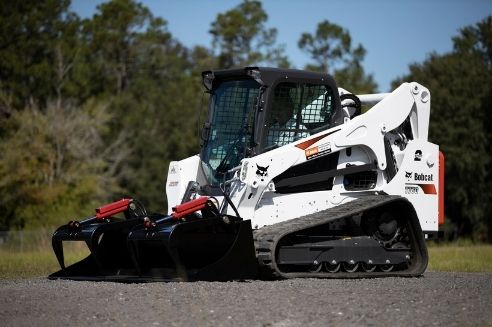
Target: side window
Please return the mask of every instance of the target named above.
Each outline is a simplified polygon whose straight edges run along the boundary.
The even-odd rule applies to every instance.
[[[302,124],[312,133],[319,132],[324,126],[324,129],[328,128],[332,112],[332,96],[333,96],[331,88],[324,85],[304,85],[304,93],[303,104],[301,112],[302,118]]]
[[[267,142],[266,147],[281,146],[293,142],[301,132],[300,128],[300,122],[297,116],[299,105],[299,101],[300,85],[293,83],[280,83],[275,88],[273,94],[273,98],[270,112],[267,118]]]
[[[311,132],[319,132],[323,126],[328,127],[332,106],[332,96],[331,89],[324,85],[320,85],[293,83],[280,83],[275,88],[273,92],[273,98],[271,108],[266,120],[267,135],[265,149],[288,144],[305,137],[309,136]]]

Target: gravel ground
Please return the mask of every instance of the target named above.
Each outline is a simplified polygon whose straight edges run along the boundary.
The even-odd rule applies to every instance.
[[[471,326],[492,326],[492,273],[449,273],[427,272],[422,278],[398,278],[343,280],[299,279],[271,281],[168,283],[126,284],[103,282],[52,281],[43,278],[22,280],[0,280],[0,325],[5,326],[101,326],[307,326]]]

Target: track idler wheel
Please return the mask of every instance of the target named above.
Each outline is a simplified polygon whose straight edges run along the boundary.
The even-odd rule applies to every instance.
[[[357,271],[359,267],[359,263],[352,260],[349,261],[351,262],[343,262],[342,266],[343,266],[344,271],[349,272],[347,273],[352,273]]]
[[[376,265],[375,264],[362,262],[361,265],[363,271],[366,272],[371,272],[375,271],[376,267]]]
[[[390,264],[386,264],[384,265],[380,265],[379,268],[381,271],[387,273],[392,271],[394,267],[395,266]]]
[[[309,268],[309,272],[316,273],[322,272],[321,271],[323,267],[323,264],[322,263],[318,263],[316,262]]]
[[[336,273],[340,270],[341,266],[341,264],[339,261],[337,264],[337,262],[333,260],[332,262],[324,262],[324,268],[327,272],[332,273]]]

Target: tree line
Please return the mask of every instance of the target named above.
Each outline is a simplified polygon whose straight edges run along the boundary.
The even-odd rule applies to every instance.
[[[480,241],[492,241],[491,196],[491,153],[492,117],[491,113],[492,97],[492,15],[474,25],[463,28],[458,35],[453,38],[453,51],[442,55],[433,53],[422,63],[411,64],[407,75],[394,81],[393,87],[404,81],[415,80],[429,88],[432,97],[431,104],[429,140],[439,145],[446,157],[445,211],[447,220],[446,229],[449,238],[464,235],[471,236]]]
[[[0,230],[47,227],[85,216],[101,204],[126,195],[134,195],[154,211],[165,211],[165,180],[169,162],[197,153],[199,121],[207,100],[201,85],[201,71],[213,68],[227,68],[251,65],[265,65],[288,68],[292,66],[285,52],[285,46],[276,41],[278,29],[267,27],[268,17],[260,1],[245,1],[219,14],[209,27],[213,42],[208,46],[187,47],[171,34],[164,19],[153,15],[147,7],[134,0],[113,0],[100,4],[91,18],[83,19],[70,10],[70,0],[22,1],[1,1],[0,42]],[[410,74],[398,80],[415,80],[429,87],[433,94],[430,140],[441,145],[447,156],[448,181],[446,190],[449,228],[459,235],[470,235],[482,239],[490,238],[487,201],[489,156],[486,151],[490,141],[487,106],[491,81],[491,29],[489,19],[463,30],[455,39],[455,48],[452,53],[440,56],[433,54],[424,63],[410,65]],[[310,60],[305,69],[331,73],[341,86],[355,93],[369,93],[378,90],[373,77],[364,71],[363,62],[367,50],[360,44],[354,44],[347,29],[326,20],[319,23],[315,31],[307,31],[299,36],[298,46]]]

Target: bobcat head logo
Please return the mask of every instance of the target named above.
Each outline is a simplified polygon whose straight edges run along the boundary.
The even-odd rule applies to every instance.
[[[257,165],[257,170],[256,172],[257,176],[261,177],[265,177],[268,176],[268,170],[269,166],[263,167],[262,167],[257,164],[256,167]]]
[[[405,177],[409,180],[410,178],[411,180],[412,172],[405,172]]]

